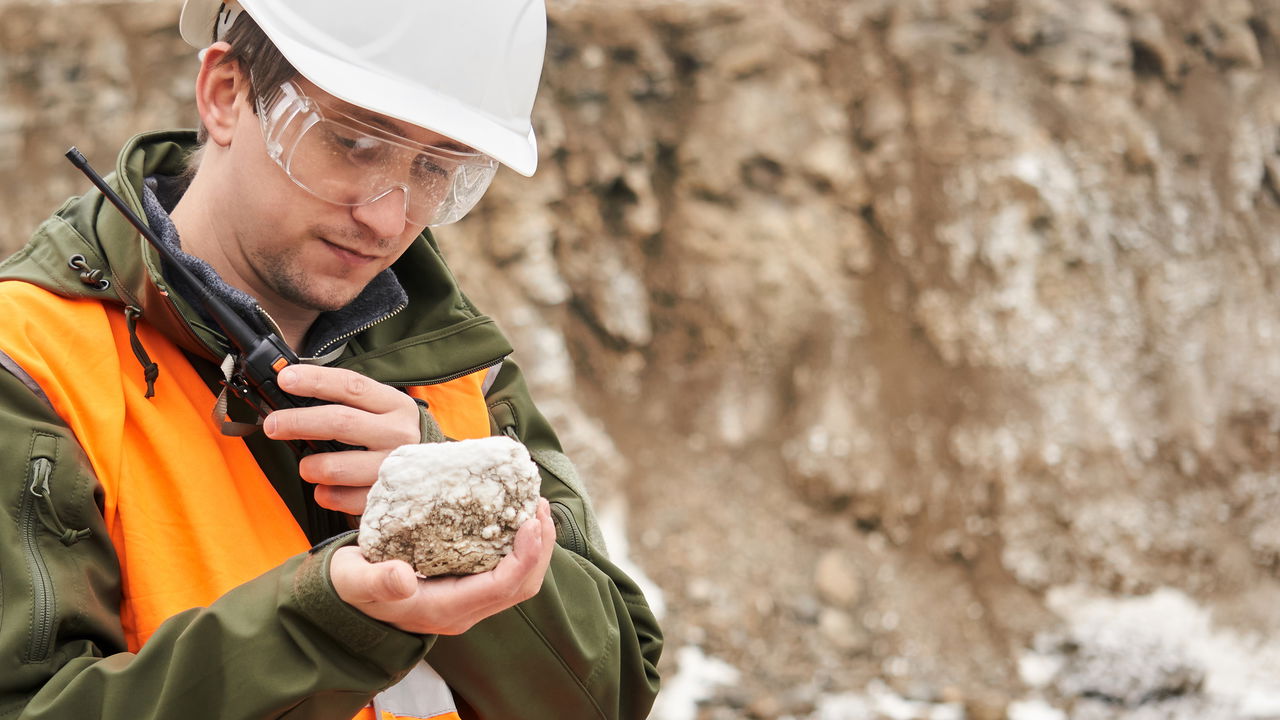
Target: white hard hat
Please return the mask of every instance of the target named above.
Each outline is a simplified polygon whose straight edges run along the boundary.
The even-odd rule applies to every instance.
[[[238,0],[240,4],[300,74],[321,89],[356,106],[437,132],[486,154],[525,176],[533,175],[537,162],[536,142],[530,117],[542,67],[547,32],[544,0],[316,0]],[[199,49],[212,43],[222,0],[185,0],[180,21],[181,37]]]

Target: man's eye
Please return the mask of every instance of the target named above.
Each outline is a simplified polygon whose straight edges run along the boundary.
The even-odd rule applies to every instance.
[[[351,157],[359,159],[370,159],[376,156],[379,150],[379,143],[372,138],[346,135],[339,133],[331,133],[331,141],[348,153]]]
[[[420,155],[415,159],[413,170],[414,174],[420,177],[430,174],[442,177],[448,177],[450,173],[448,169],[429,156],[425,155]]]

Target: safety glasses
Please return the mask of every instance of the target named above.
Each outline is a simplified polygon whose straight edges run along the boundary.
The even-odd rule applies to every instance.
[[[405,215],[410,223],[434,227],[458,221],[480,200],[496,173],[497,161],[479,152],[461,152],[417,143],[328,106],[304,94],[295,83],[286,80],[279,88],[258,98],[257,107],[268,154],[296,184],[320,198],[340,205],[357,206],[372,203],[398,190],[402,191]]]

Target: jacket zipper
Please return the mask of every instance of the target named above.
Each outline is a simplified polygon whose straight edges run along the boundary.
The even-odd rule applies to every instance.
[[[385,314],[328,342],[317,350],[315,357],[300,358],[303,362],[312,361],[354,336],[400,313],[406,308],[408,304],[401,304]],[[392,382],[387,384],[396,387],[406,387],[442,384],[500,364],[506,359],[505,355],[470,368],[439,378],[434,378],[425,382]],[[269,325],[277,335],[283,339],[283,335],[274,319],[260,306],[254,306],[258,313]]]
[[[443,384],[492,367],[499,365],[508,357],[504,355],[493,360],[487,361],[479,365],[439,378],[434,378],[425,382],[421,381],[399,382],[387,382],[385,384],[395,387],[410,387]]]
[[[36,457],[32,460],[28,484],[23,495],[20,511],[20,532],[33,587],[33,627],[24,659],[29,663],[43,662],[48,658],[53,629],[55,602],[54,591],[48,568],[39,550],[37,538],[38,515],[37,502],[42,489],[47,492],[48,480],[53,468],[52,461],[44,457]]]
[[[368,329],[398,314],[406,308],[408,304],[401,304],[389,312],[362,326],[346,333],[330,341],[316,351],[316,357],[324,355],[326,351],[340,343],[344,342],[355,335]]]

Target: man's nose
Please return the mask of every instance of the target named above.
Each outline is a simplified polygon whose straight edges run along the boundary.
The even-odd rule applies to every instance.
[[[371,202],[353,207],[352,212],[353,218],[370,229],[377,238],[387,238],[399,236],[406,228],[406,193],[403,188],[397,187]]]

